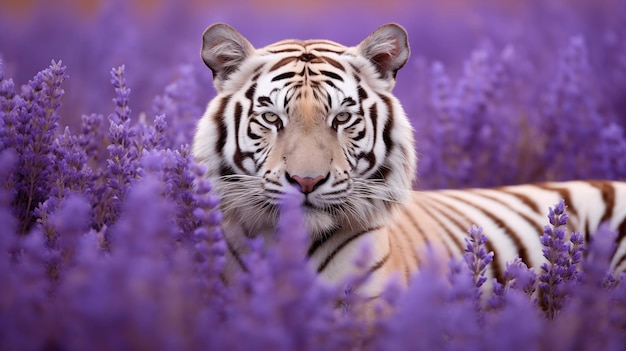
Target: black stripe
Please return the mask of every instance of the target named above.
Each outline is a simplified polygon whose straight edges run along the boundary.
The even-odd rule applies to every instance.
[[[317,89],[311,89],[311,92],[312,90],[314,100],[319,101],[320,101],[317,91]]]
[[[361,152],[357,157],[357,159],[367,159],[369,164],[367,169],[362,173],[365,174],[372,170],[376,163],[376,156],[373,151],[376,147],[377,135],[377,122],[378,118],[377,105],[378,104],[374,103],[369,110],[373,128],[373,133],[374,137],[371,149],[369,152]]]
[[[218,127],[218,131],[217,132],[218,136],[217,141],[215,145],[215,149],[216,153],[223,156],[222,150],[225,145],[226,140],[227,136],[227,128],[224,113],[227,106],[232,96],[228,95],[223,98],[220,102],[217,112],[212,116]]]
[[[226,164],[222,162],[219,167],[220,171],[219,173],[222,177],[230,175],[234,175],[235,173],[234,169],[229,165]],[[228,179],[227,181],[232,182],[238,182],[240,181],[236,178],[232,179]]]
[[[259,105],[264,106],[273,105],[271,98],[267,96],[259,96],[257,99]]]
[[[252,82],[256,82],[261,75],[261,71],[265,64],[261,64],[254,69],[253,73],[254,75],[251,80]]]
[[[368,179],[373,180],[386,180],[391,172],[391,168],[387,164],[383,164],[373,173],[368,177]]]
[[[300,48],[283,48],[285,49],[268,50],[268,52],[276,54],[278,53],[295,52],[300,52],[303,50]]]
[[[591,230],[588,216],[586,216],[586,221],[583,223],[576,207],[574,207],[569,188],[561,188],[545,183],[539,183],[534,185],[541,189],[558,193],[560,197],[564,200],[564,203],[567,207],[565,212],[567,213],[570,218],[568,222],[567,226],[570,231],[584,231],[585,233],[584,238],[587,243],[590,239],[590,232]],[[543,209],[543,211],[547,211],[549,209]],[[544,216],[548,213],[543,212]],[[575,225],[572,220],[575,220]]]
[[[239,132],[241,121],[243,117],[243,108],[241,103],[237,102],[235,105],[234,116],[234,121],[235,125],[234,128],[236,149],[233,157],[233,161],[236,167],[238,167],[241,171],[245,172],[246,171],[243,166],[243,160],[246,158],[250,158],[254,159],[254,154],[250,152],[242,152],[239,143]]]
[[[314,50],[318,52],[329,52],[334,53],[340,55],[344,53],[346,51],[344,50],[335,50],[324,48],[315,48]]]
[[[388,261],[389,260],[391,255],[390,250],[386,255],[379,260],[369,269],[369,273],[372,273],[383,267]]]
[[[243,170],[242,164],[243,160],[240,150],[238,141],[239,139],[239,129],[243,112],[243,108],[240,102],[236,102],[234,110],[234,128],[236,149],[234,155],[234,160],[235,164],[239,169]]]
[[[347,178],[343,178],[345,179],[342,179],[333,183],[332,186],[332,187],[336,187],[349,181],[351,179]]]
[[[363,116],[364,115],[363,100],[367,99],[368,98],[368,94],[367,93],[363,88],[363,87],[359,85],[357,89],[358,91],[358,95],[359,115]]]
[[[248,272],[248,268],[247,267],[241,258],[239,254],[228,240],[224,239],[227,245],[228,250],[235,259],[235,260],[240,266],[243,271],[247,273]]]
[[[364,231],[359,232],[349,237],[336,247],[324,260],[320,265],[317,270],[318,273],[322,273],[335,256],[346,246],[351,242],[356,239],[367,233],[380,229],[381,228],[371,228]]]
[[[253,113],[254,101],[253,99],[255,91],[256,91],[257,83],[253,83],[247,90],[245,94],[245,96],[250,102],[249,107],[248,114],[250,117]]]
[[[413,240],[412,233],[414,232],[408,233],[402,228],[397,224],[397,229],[405,240],[405,244],[407,241],[408,243],[410,254],[417,269],[423,265],[419,257],[418,252],[421,248],[417,246]],[[409,263],[407,262],[406,255],[403,253],[405,245],[397,245],[403,252],[399,253],[402,255],[402,260],[404,263],[404,276],[408,284],[411,279],[411,272],[409,268]],[[419,226],[413,219],[408,211],[405,207],[402,207],[402,211],[404,212],[404,215],[408,217],[412,225],[417,229],[418,233],[422,238],[425,244],[428,244],[428,239],[424,237],[423,233]]]
[[[520,238],[516,235],[516,231],[512,228],[505,222],[499,217],[485,209],[476,204],[470,202],[460,197],[453,195],[448,194],[448,196],[466,204],[471,206],[480,211],[485,215],[499,227],[503,228],[508,235],[513,241],[515,245],[518,249],[518,253],[523,262],[530,266],[531,264],[528,254],[527,248],[523,244]],[[517,214],[516,210],[511,212],[513,212]],[[480,197],[480,194],[475,194]]]
[[[279,68],[284,66],[293,61],[299,60],[298,59],[298,58],[294,56],[289,56],[280,60],[271,67],[268,72],[272,72],[278,69]]]
[[[333,72],[328,71],[324,70],[320,70],[320,72],[321,74],[336,80],[343,81],[343,78],[339,75]]]
[[[245,97],[248,99],[252,101],[252,99],[254,95],[257,85],[257,83],[254,83],[246,90]]]
[[[321,58],[325,60],[325,61],[333,66],[338,69],[345,72],[345,69],[342,64],[335,60],[325,56]]]
[[[257,140],[262,139],[262,136],[255,134],[251,128],[253,124],[257,124],[263,128],[267,129],[267,128],[257,121],[251,121],[248,125],[247,131],[247,135],[250,139],[255,140]],[[260,147],[258,148],[257,148],[256,152],[262,151],[265,147]],[[258,146],[260,145],[260,141],[254,144],[254,146]]]
[[[311,245],[307,251],[307,258],[309,258],[329,239],[340,229],[338,228],[331,228],[331,229],[320,234],[316,236]]]
[[[297,73],[293,72],[287,72],[280,74],[272,78],[272,82],[285,79],[292,78]]]
[[[465,215],[466,214],[460,212],[456,209],[440,201],[431,198],[430,200],[437,202],[441,206],[443,206],[447,210],[438,212],[449,221],[453,223],[455,227],[462,232],[467,233],[470,228],[471,224],[476,224]],[[504,281],[503,270],[497,263],[495,259],[489,266],[493,275],[498,281],[502,282]],[[488,239],[485,245],[489,252],[494,252],[494,255],[497,256],[497,252],[491,242]],[[460,241],[455,236],[454,238],[462,253],[465,252],[465,243]],[[462,218],[469,225],[465,228],[456,218]],[[442,223],[438,221],[431,214],[430,217],[434,219],[439,223]],[[468,238],[470,236],[466,234]]]
[[[326,84],[332,88],[334,88],[338,90],[341,90],[330,80],[324,80],[323,83]]]
[[[346,129],[348,129],[352,128],[357,125],[361,122],[362,122],[362,119],[360,118],[356,118],[354,122],[348,126],[346,127],[344,128]]]
[[[402,260],[403,265],[404,269],[403,270],[405,281],[408,284],[410,281],[411,271],[409,265],[408,257],[405,251],[407,245],[396,245],[395,248],[399,251],[393,256],[397,257],[399,256]],[[392,246],[390,241],[391,239],[388,234],[388,242],[389,250],[392,251]],[[407,248],[412,252],[415,258],[415,249]],[[407,235],[404,231],[400,230],[400,232],[404,234],[406,240]]]
[[[221,282],[225,285],[226,285],[228,284],[228,280],[227,280],[224,272],[223,271],[219,273],[219,278]]]
[[[338,195],[342,194],[346,192],[345,188],[344,190],[337,190],[329,192],[324,192],[320,195],[327,196]],[[334,187],[337,184],[333,184]]]
[[[356,101],[350,97],[345,97],[347,98],[344,98],[341,104],[342,105],[352,106],[356,105]]]
[[[606,207],[600,222],[606,222],[612,218],[615,204],[615,190],[611,183],[602,181],[589,181],[588,183],[592,186],[598,189],[601,193],[603,201]]]
[[[626,238],[626,217],[625,217],[617,228],[618,234],[616,241],[618,245]]]
[[[406,240],[408,241],[411,247],[411,254],[418,268],[421,266],[421,261],[418,255],[418,250],[420,249],[413,240],[412,235],[415,232],[408,233],[398,227],[398,229]],[[404,214],[409,220],[417,232],[420,237],[422,237],[424,243],[428,243],[428,239],[424,236],[424,232],[422,228],[418,222],[413,218],[411,214],[406,207],[402,206],[401,209]]]
[[[326,102],[324,105],[324,109],[326,114],[329,114],[330,110],[332,107],[332,99],[330,95],[327,91],[324,91],[326,98]]]
[[[483,197],[498,203],[504,207],[510,208],[510,211],[515,213],[522,217],[526,222],[531,223],[539,237],[543,234],[544,229],[543,224],[537,223],[530,218],[526,215],[512,208],[510,204],[506,202],[500,200],[487,194],[479,193],[478,196]],[[501,189],[500,191],[510,195],[517,198],[518,194]],[[537,214],[542,215],[541,211],[535,211]],[[534,208],[529,208],[532,210]],[[526,203],[523,204],[527,205]]]
[[[358,141],[362,140],[365,136],[366,132],[365,130],[361,130],[357,135],[353,137],[353,141]]]
[[[569,189],[565,188],[560,188],[549,185],[550,184],[541,183],[539,184],[535,184],[536,187],[546,190],[556,192],[561,196],[564,201],[566,206],[568,206],[567,211],[569,214],[578,218],[578,214],[576,208],[572,206],[573,202],[572,202],[570,194]],[[547,210],[546,208],[542,210]]]
[[[610,182],[600,181],[588,181],[589,184],[600,191],[603,201],[605,205],[605,210],[600,220],[600,224],[609,221],[613,217],[613,213],[615,205],[615,190]],[[590,228],[585,228],[585,241],[590,243],[590,234],[591,236]],[[595,232],[599,228],[594,228]]]
[[[509,190],[508,191],[506,187],[497,187],[492,189],[505,192],[517,198],[518,199],[527,206],[534,212],[541,215],[544,215],[543,211],[547,210],[546,209],[540,208],[535,201],[532,200],[532,198],[526,195],[515,192]]]
[[[394,144],[391,138],[391,130],[393,129],[394,119],[394,113],[393,106],[391,102],[391,99],[386,96],[380,95],[380,98],[384,101],[387,106],[387,120],[384,127],[383,132],[383,139],[386,149],[386,156],[388,156],[393,148]]]
[[[446,208],[446,211],[439,211],[439,213],[449,221],[455,227],[460,231],[466,233],[469,228],[471,221],[467,220],[468,225],[466,226],[463,225],[457,220],[452,216],[447,215],[447,213],[454,211],[450,206],[435,199],[429,198],[428,201],[435,201],[438,205]],[[427,213],[430,218],[437,223],[442,230],[442,232],[448,232],[446,225],[437,218],[432,211],[437,209],[432,207],[422,206],[423,211]],[[453,235],[449,238],[451,238],[456,245],[458,249],[461,253],[464,252],[464,243]],[[453,250],[445,240],[441,240],[449,257],[453,257],[457,256],[453,253]],[[428,238],[426,241],[428,242]]]

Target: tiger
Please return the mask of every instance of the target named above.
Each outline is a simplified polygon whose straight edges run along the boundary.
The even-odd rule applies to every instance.
[[[488,249],[495,251],[495,260],[489,267],[488,276],[501,278],[506,263],[518,256],[531,267],[539,267],[544,260],[540,240],[549,207],[564,198],[570,215],[569,228],[580,232],[587,238],[605,221],[619,234],[611,266],[616,271],[626,270],[626,183],[607,181],[576,181],[521,185],[482,189],[414,191],[418,158],[415,150],[414,131],[400,102],[392,93],[398,72],[407,62],[410,52],[407,32],[400,25],[392,23],[380,26],[356,46],[348,47],[329,40],[285,40],[257,49],[233,27],[219,22],[207,28],[202,37],[201,58],[211,71],[217,93],[198,122],[192,145],[193,157],[206,168],[206,174],[219,197],[223,231],[227,246],[226,280],[238,271],[247,269],[242,258],[247,252],[250,238],[262,237],[269,242],[275,233],[282,203],[288,195],[302,208],[305,226],[309,236],[305,260],[324,281],[337,284],[356,272],[354,261],[364,259],[363,248],[368,247],[365,266],[370,278],[357,292],[366,297],[378,297],[390,277],[398,274],[405,286],[424,263],[422,253],[425,247],[439,247],[443,257],[459,257],[464,252],[464,239],[472,224],[480,226],[488,239]]]

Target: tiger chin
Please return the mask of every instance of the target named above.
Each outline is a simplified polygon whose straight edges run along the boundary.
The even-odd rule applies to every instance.
[[[406,283],[423,262],[420,254],[426,245],[438,247],[444,256],[459,256],[463,253],[465,232],[474,224],[482,226],[496,252],[496,259],[487,275],[500,278],[506,262],[518,255],[532,267],[539,267],[543,260],[539,238],[548,208],[564,197],[572,210],[572,228],[588,234],[607,218],[612,226],[626,233],[626,186],[621,182],[572,182],[483,189],[412,192],[417,160],[414,149],[413,130],[399,101],[392,93],[397,73],[407,62],[410,53],[406,31],[398,24],[386,24],[377,29],[356,46],[349,47],[327,40],[285,40],[257,49],[235,29],[225,24],[215,24],[206,29],[202,38],[201,58],[212,72],[217,95],[209,104],[197,127],[192,152],[197,161],[207,167],[207,175],[221,199],[222,223],[228,245],[226,277],[245,267],[240,257],[246,250],[246,238],[258,236],[273,237],[282,201],[289,196],[302,206],[310,241],[307,257],[314,269],[329,282],[338,282],[355,272],[354,262],[369,245],[371,280],[359,291],[364,295],[377,296],[390,276],[398,273]],[[626,245],[621,239],[612,262],[614,268],[624,270]]]

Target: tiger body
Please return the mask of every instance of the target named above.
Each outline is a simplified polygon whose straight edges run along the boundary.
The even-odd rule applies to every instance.
[[[417,164],[412,128],[399,101],[392,93],[396,73],[409,57],[406,31],[394,24],[382,26],[357,46],[348,47],[326,40],[285,40],[257,50],[234,29],[222,23],[208,28],[203,37],[202,58],[212,71],[218,95],[210,102],[198,125],[192,151],[198,162],[207,166],[207,174],[221,199],[222,224],[228,246],[227,278],[245,266],[240,257],[246,252],[248,238],[263,236],[270,242],[276,229],[280,206],[288,195],[301,204],[310,242],[307,258],[314,269],[329,282],[337,282],[356,272],[354,263],[366,246],[371,278],[360,292],[366,296],[377,296],[390,276],[399,273],[407,284],[411,273],[419,269],[421,252],[427,244],[441,249],[442,255],[453,257],[463,253],[463,238],[472,224],[482,226],[496,254],[491,276],[501,275],[505,262],[519,256],[535,268],[543,262],[540,241],[548,207],[565,198],[570,209],[574,229],[592,234],[601,221],[609,220],[612,227],[620,229],[620,244],[613,260],[614,268],[624,270],[626,200],[626,184],[614,182],[572,182],[483,189],[416,192],[412,190]]]

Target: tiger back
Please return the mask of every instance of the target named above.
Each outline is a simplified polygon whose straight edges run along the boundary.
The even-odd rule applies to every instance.
[[[497,276],[499,267],[518,255],[537,267],[541,254],[539,239],[547,208],[569,193],[589,197],[588,190],[606,201],[606,188],[611,188],[614,202],[609,214],[589,208],[577,212],[584,220],[573,220],[591,233],[602,219],[611,219],[611,225],[622,231],[614,265],[623,269],[626,204],[626,186],[607,182],[597,186],[566,182],[556,186],[525,186],[485,190],[412,192],[417,162],[411,125],[399,101],[392,93],[397,73],[409,58],[409,49],[406,31],[396,24],[382,25],[355,47],[347,47],[328,40],[286,40],[258,49],[233,28],[222,23],[208,27],[203,36],[202,58],[212,72],[217,95],[209,104],[198,125],[192,148],[195,159],[207,167],[207,174],[221,199],[222,224],[228,246],[226,276],[246,267],[241,259],[247,248],[247,238],[262,236],[271,238],[275,230],[281,204],[286,196],[294,197],[302,206],[310,242],[307,257],[313,268],[329,282],[341,281],[354,272],[354,263],[365,245],[369,247],[371,279],[360,293],[375,297],[391,275],[401,273],[407,282],[411,273],[419,269],[419,253],[427,244],[439,246],[444,255],[455,256],[463,252],[458,243],[472,223],[484,227],[499,259],[492,274]]]

